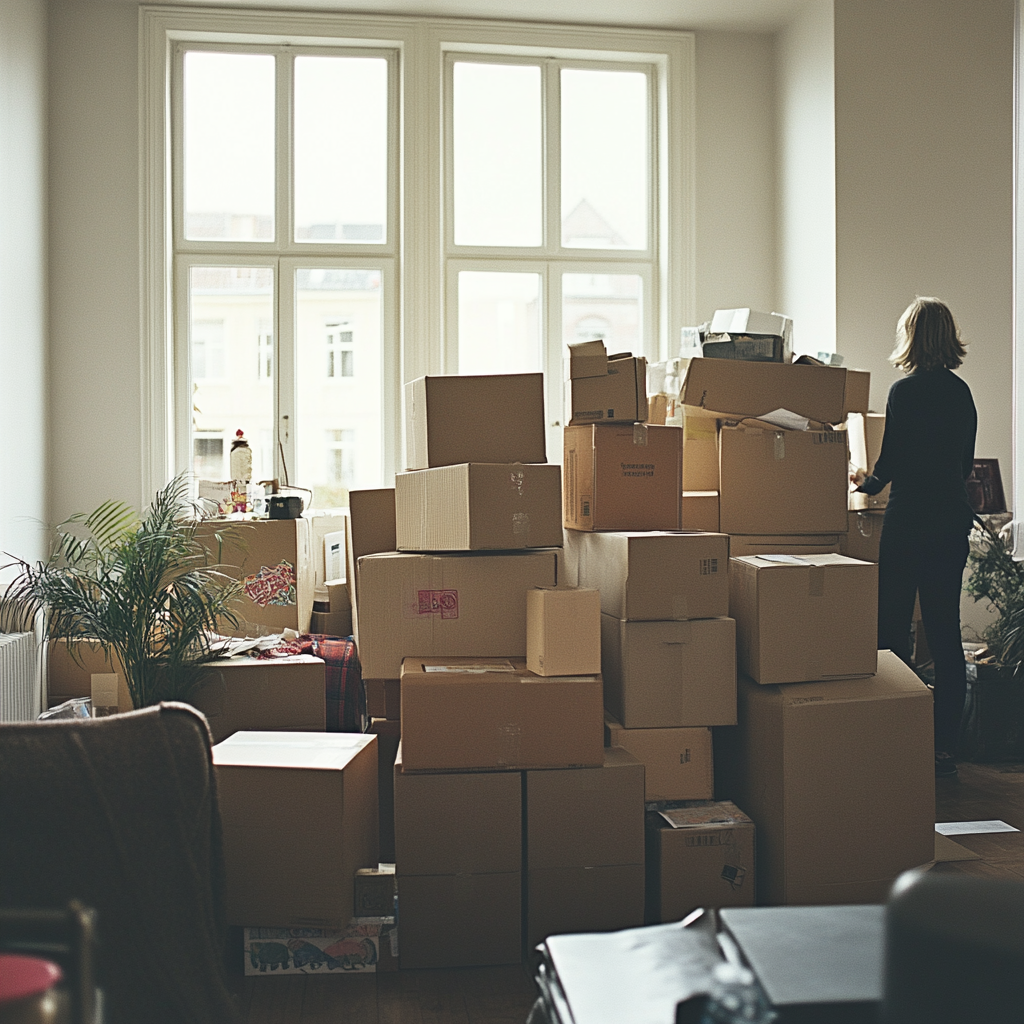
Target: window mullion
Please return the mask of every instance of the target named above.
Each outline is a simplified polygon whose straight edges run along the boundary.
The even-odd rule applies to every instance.
[[[296,425],[296,355],[295,332],[296,317],[295,294],[295,267],[288,261],[277,259],[275,263],[274,291],[275,299],[275,418],[274,455],[275,475],[282,481],[295,482],[297,441],[295,432],[301,425]]]
[[[561,246],[561,129],[560,80],[560,63],[549,59],[545,64],[544,111],[544,184],[543,188],[545,217],[545,249],[550,254],[557,253]]]

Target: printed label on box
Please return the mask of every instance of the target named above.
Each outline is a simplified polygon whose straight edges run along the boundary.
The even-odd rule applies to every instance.
[[[454,589],[447,590],[418,590],[418,615],[430,615],[437,614],[443,619],[454,619],[459,618],[458,591]]]
[[[718,564],[719,560],[716,558],[706,558],[700,560],[700,575],[709,575],[718,573]]]
[[[268,605],[287,606],[297,604],[295,567],[285,559],[275,566],[262,566],[258,572],[243,579],[242,586],[245,593],[253,603],[262,608]]]

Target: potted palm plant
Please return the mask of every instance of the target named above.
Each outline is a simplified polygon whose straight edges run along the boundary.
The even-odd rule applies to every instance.
[[[13,563],[15,574],[0,602],[31,617],[42,610],[47,636],[52,640],[88,640],[98,645],[108,657],[113,652],[123,667],[133,706],[139,708],[166,700],[186,700],[217,653],[212,644],[219,626],[238,626],[231,604],[240,585],[210,562],[208,552],[195,533],[203,514],[188,499],[187,480],[180,475],[159,491],[144,515],[122,502],[107,501],[90,514],[77,514],[58,526],[49,559],[32,565],[19,559]],[[73,656],[79,645],[68,644]]]

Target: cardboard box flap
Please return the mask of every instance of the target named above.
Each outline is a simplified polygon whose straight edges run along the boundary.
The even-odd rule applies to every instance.
[[[591,341],[569,344],[568,375],[570,379],[605,376],[608,371],[608,358],[604,342],[600,340]]]

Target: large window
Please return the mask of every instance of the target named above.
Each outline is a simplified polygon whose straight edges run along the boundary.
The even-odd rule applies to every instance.
[[[693,320],[692,37],[687,34],[340,15],[152,8],[143,11],[144,190],[148,199],[142,237],[146,266],[144,364],[153,381],[147,413],[148,485],[157,485],[176,471],[223,472],[223,440],[245,431],[261,478],[275,477],[312,490],[317,505],[345,504],[349,488],[387,485],[401,469],[402,383],[425,373],[546,373],[550,460],[559,461],[564,345],[601,336],[612,349],[660,358],[673,353],[680,326]]]

